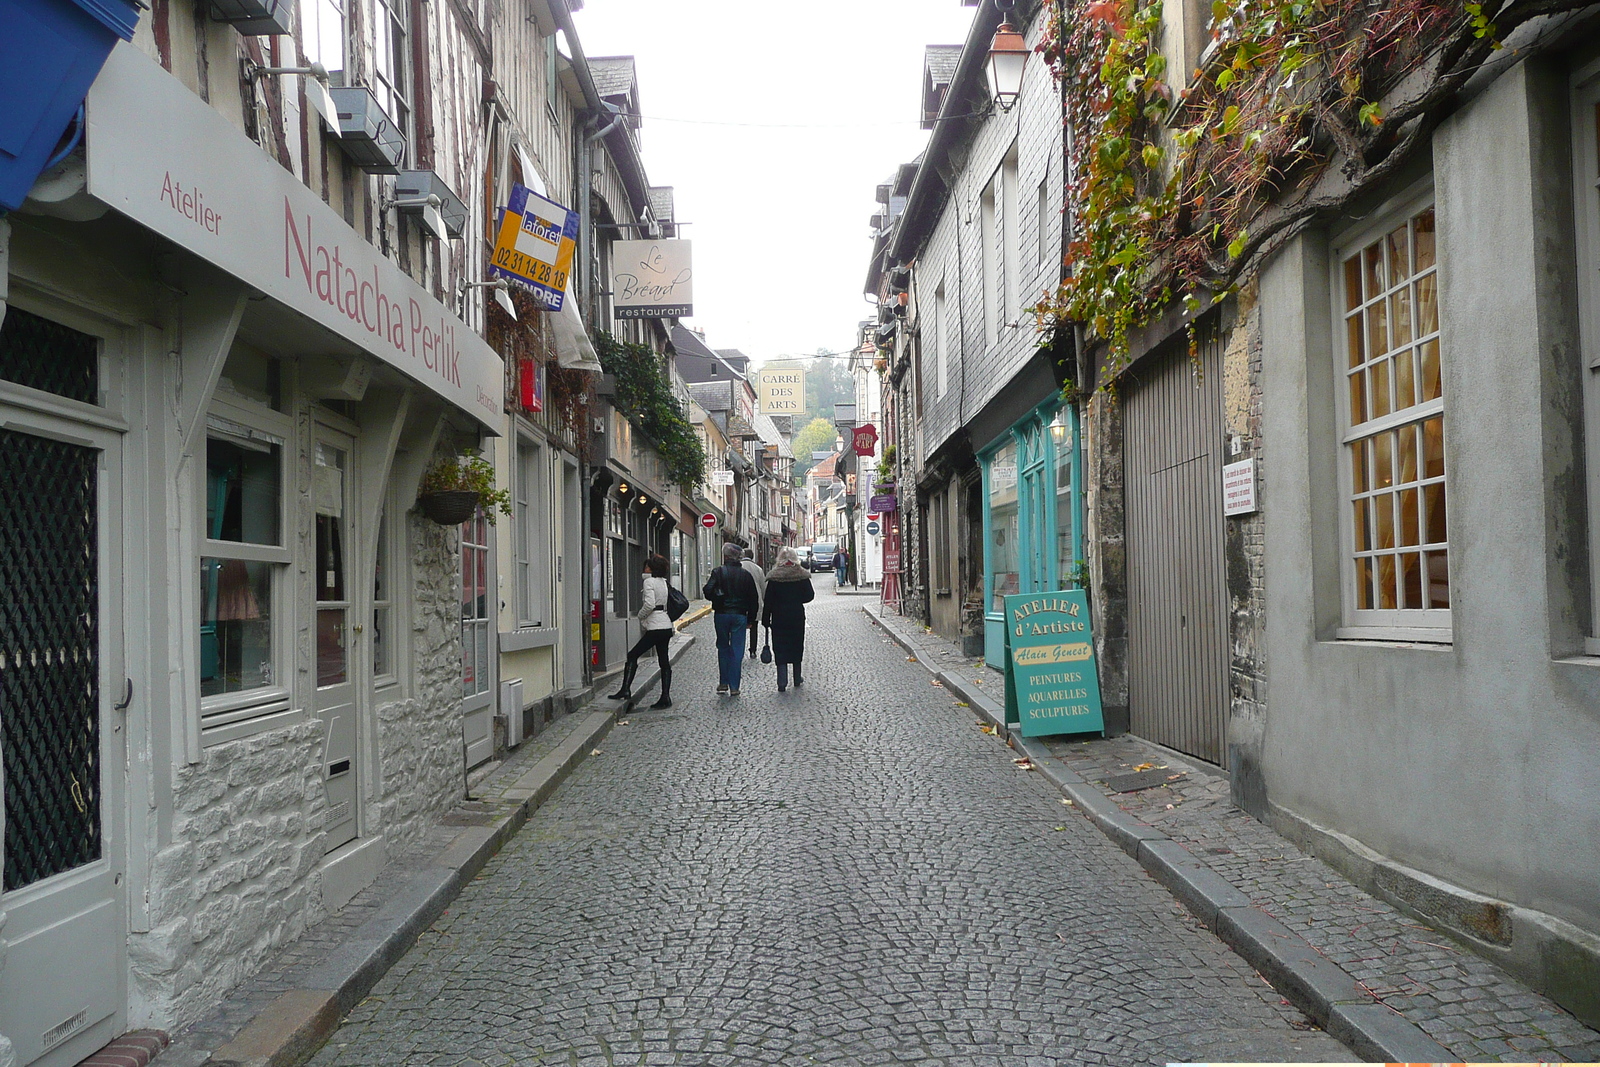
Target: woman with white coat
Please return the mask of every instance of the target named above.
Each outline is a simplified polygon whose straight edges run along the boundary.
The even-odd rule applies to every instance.
[[[658,553],[648,557],[644,564],[642,602],[637,614],[643,629],[641,638],[627,655],[622,688],[611,695],[611,699],[630,700],[634,697],[631,689],[640,657],[652,647],[656,650],[660,671],[661,692],[658,701],[651,706],[654,710],[671,707],[670,690],[672,672],[667,647],[676,628],[667,613],[668,587],[668,561]]]

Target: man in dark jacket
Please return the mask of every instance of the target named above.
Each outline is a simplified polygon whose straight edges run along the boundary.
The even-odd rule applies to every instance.
[[[727,543],[723,549],[723,565],[713,570],[703,589],[704,596],[712,602],[719,670],[718,694],[739,695],[747,627],[756,616],[759,605],[759,594],[755,581],[741,565],[742,551],[738,545]]]

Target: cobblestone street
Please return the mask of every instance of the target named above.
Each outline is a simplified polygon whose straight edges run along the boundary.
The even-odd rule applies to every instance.
[[[1345,1060],[1355,1058],[1304,1019],[1037,776],[1014,769],[1008,753],[865,619],[855,599],[833,596],[831,580],[820,578],[810,624],[806,686],[778,694],[769,668],[748,660],[742,696],[718,698],[709,621],[695,625],[702,640],[678,666],[675,708],[628,717],[355,1010],[313,1063],[334,1064],[1157,1063],[1178,1059]]]

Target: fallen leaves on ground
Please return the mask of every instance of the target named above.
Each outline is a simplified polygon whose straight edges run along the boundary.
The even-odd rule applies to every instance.
[[[1069,798],[1062,798],[1060,802],[1066,806],[1074,806],[1074,801]]]
[[[621,726],[626,726],[631,724],[631,720],[627,719],[623,719],[618,721],[616,725]]]
[[[1027,757],[1014,759],[1013,762],[1019,770],[1034,770],[1035,768],[1031,759]]]
[[[979,730],[985,734],[994,735],[997,731],[994,725],[987,723],[978,723]]]
[[[602,749],[592,749],[590,753],[591,756],[597,756],[602,754]]]
[[[962,701],[955,702],[955,706],[960,707],[969,707],[968,702]]]
[[[1065,830],[1067,828],[1064,826],[1056,826],[1052,829],[1056,832],[1060,832]]]
[[[944,687],[944,683],[936,679],[931,680],[931,685],[937,687]]]
[[[1132,768],[1133,771],[1138,772],[1149,770],[1154,768],[1154,763],[1146,762],[1137,765]]]

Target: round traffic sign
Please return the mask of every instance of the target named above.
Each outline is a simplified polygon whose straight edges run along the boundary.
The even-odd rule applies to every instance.
[[[881,529],[879,521],[869,521],[866,526],[866,531],[868,535],[875,536],[879,534]]]
[[[716,516],[710,513],[706,513],[701,516],[700,521],[701,526],[707,529],[711,529],[716,527],[718,523]]]

